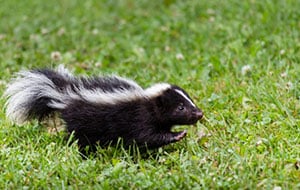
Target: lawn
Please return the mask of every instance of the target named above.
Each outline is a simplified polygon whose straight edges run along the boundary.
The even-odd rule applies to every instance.
[[[184,88],[204,112],[205,118],[193,126],[178,127],[189,130],[187,137],[180,142],[159,149],[144,156],[132,150],[124,150],[121,146],[98,149],[97,155],[82,159],[75,144],[68,141],[64,132],[51,133],[36,120],[18,127],[5,118],[4,98],[0,100],[0,189],[200,189],[300,189],[300,14],[300,3],[296,0],[268,0],[264,1],[252,0],[245,1],[235,0],[222,1],[214,0],[199,0],[179,1],[174,0],[154,1],[114,0],[98,1],[60,0],[48,1],[30,0],[26,1],[10,0],[1,0],[0,13],[0,94],[3,93],[7,84],[18,70],[42,67],[54,67],[63,64],[78,75],[116,74],[134,79],[142,86],[146,87],[158,82],[174,83]]]

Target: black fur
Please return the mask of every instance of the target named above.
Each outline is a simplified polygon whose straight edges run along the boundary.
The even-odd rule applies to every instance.
[[[193,124],[203,117],[202,111],[181,95],[176,90],[182,91],[186,97],[190,98],[186,92],[178,86],[171,85],[156,96],[141,96],[129,101],[120,101],[116,104],[114,103],[110,104],[98,102],[90,102],[82,98],[75,98],[63,99],[55,98],[46,92],[43,92],[43,88],[35,87],[31,99],[26,100],[26,105],[18,105],[27,109],[27,119],[37,118],[42,119],[48,115],[55,111],[60,112],[63,120],[65,121],[67,130],[70,134],[74,132],[75,138],[78,139],[78,144],[81,150],[88,146],[93,150],[98,145],[104,147],[110,144],[116,144],[121,137],[125,146],[130,145],[135,142],[139,147],[157,148],[180,140],[186,135],[186,131],[176,132],[171,132],[171,128],[175,125],[180,125]],[[77,95],[82,88],[90,90],[100,89],[104,92],[113,93],[119,90],[127,90],[125,91],[137,90],[147,92],[138,86],[118,77],[111,77],[77,78],[65,75],[56,71],[46,69],[42,70],[29,71],[30,73],[40,75],[50,80],[54,84],[50,87],[60,94],[67,95],[67,88]],[[63,108],[58,106],[51,106],[51,102],[61,103],[65,105]],[[14,95],[10,93],[7,97]],[[18,81],[22,81],[21,77]]]

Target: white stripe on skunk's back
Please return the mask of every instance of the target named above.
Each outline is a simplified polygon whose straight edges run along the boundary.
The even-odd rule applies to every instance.
[[[99,89],[94,90],[80,89],[78,92],[79,96],[86,101],[93,103],[105,105],[113,105],[124,102],[128,102],[141,98],[143,98],[144,95],[142,90],[116,90],[113,92],[104,92],[103,90]]]
[[[159,84],[154,84],[154,85],[146,89],[145,89],[144,93],[145,91],[145,96],[150,98],[159,96],[166,90],[171,88],[171,85],[166,83],[157,83]]]

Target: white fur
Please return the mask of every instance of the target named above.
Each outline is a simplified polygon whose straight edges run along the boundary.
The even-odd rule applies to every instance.
[[[81,89],[79,92],[79,93],[83,99],[87,101],[92,103],[107,104],[117,104],[123,102],[127,102],[144,97],[143,91],[141,90],[119,90],[112,92],[103,92],[103,91],[99,89],[95,90],[91,90]]]
[[[6,113],[7,117],[14,121],[18,123],[23,123],[26,119],[27,114],[28,110],[26,110],[26,104],[30,103],[30,101],[33,101],[40,97],[44,96],[49,97],[55,99],[62,100],[66,98],[54,89],[55,87],[52,81],[45,76],[40,74],[27,71],[23,71],[18,73],[16,78],[9,84],[6,90],[3,95],[8,98],[8,99],[5,105],[6,109]],[[37,92],[43,92],[37,95]]]
[[[149,97],[150,98],[154,97],[159,96],[165,91],[166,91],[166,90],[171,88],[171,85],[166,83],[159,83],[157,84],[156,84],[146,89],[145,90],[145,96]]]
[[[177,89],[175,89],[175,91],[188,101],[193,107],[197,107],[196,106],[192,101],[191,99],[186,96],[183,92]]]
[[[70,79],[74,79],[74,77],[72,73],[67,69],[63,66],[65,65],[60,64],[57,68],[56,71],[60,74],[64,76],[66,78]]]
[[[86,89],[82,86],[78,88],[74,91],[68,88],[64,97],[65,101],[66,100],[68,96],[69,99],[77,100],[81,99],[87,101],[91,103],[111,105],[115,105],[119,103],[132,101],[137,99],[146,98],[152,98],[160,95],[167,89],[171,87],[169,84],[157,84],[145,90],[144,90],[140,87],[136,89],[125,89],[123,90],[119,89],[112,92],[106,92],[98,88],[99,89]],[[59,102],[50,102],[52,103],[48,106],[55,108],[62,109],[67,105]]]

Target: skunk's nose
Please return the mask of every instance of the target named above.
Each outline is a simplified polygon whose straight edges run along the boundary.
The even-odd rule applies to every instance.
[[[194,113],[197,119],[198,120],[199,120],[203,117],[203,113],[202,110],[196,110]]]

